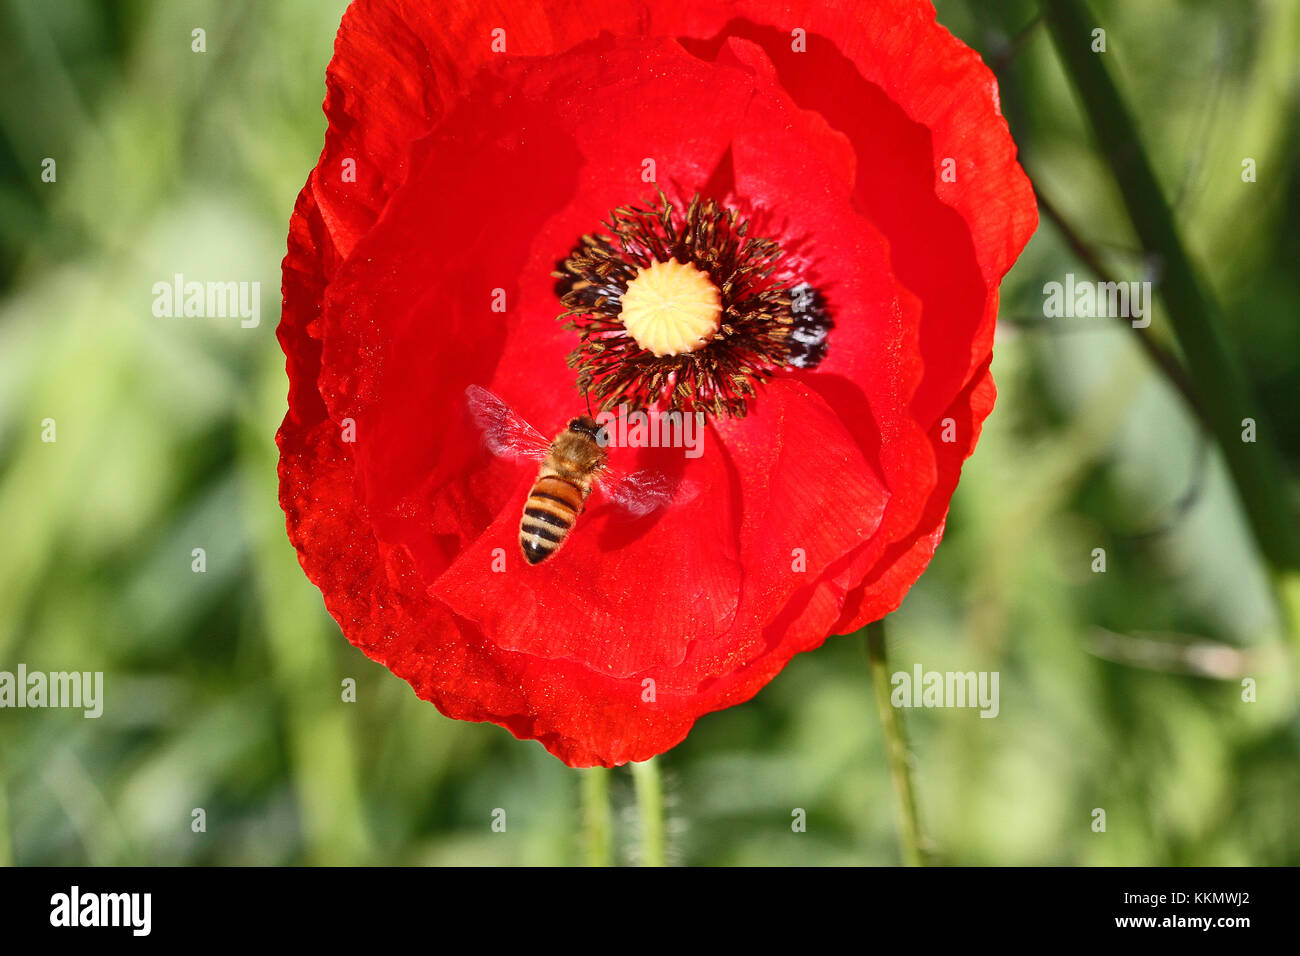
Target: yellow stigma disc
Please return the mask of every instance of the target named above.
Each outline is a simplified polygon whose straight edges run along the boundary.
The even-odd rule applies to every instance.
[[[655,262],[647,267],[638,269],[636,277],[630,282],[621,300],[621,320],[629,333],[641,347],[660,357],[694,351],[704,346],[720,327],[721,299],[719,291],[707,274],[695,266],[672,261]]]

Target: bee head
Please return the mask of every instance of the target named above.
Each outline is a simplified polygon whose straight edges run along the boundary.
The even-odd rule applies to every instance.
[[[581,416],[570,421],[568,425],[569,430],[584,434],[592,438],[602,448],[607,447],[610,439],[607,429],[589,416]]]

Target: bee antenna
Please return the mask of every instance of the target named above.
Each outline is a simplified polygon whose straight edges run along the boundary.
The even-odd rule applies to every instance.
[[[583,394],[585,399],[589,416],[594,420],[594,416],[591,409],[590,400],[589,390],[584,387]]]

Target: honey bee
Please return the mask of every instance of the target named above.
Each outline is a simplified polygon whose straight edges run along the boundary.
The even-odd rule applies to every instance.
[[[628,473],[610,467],[607,450],[609,432],[588,414],[575,418],[550,442],[491,391],[473,384],[465,391],[471,417],[481,431],[489,451],[500,457],[541,462],[536,479],[525,502],[519,530],[519,543],[524,559],[533,566],[557,553],[569,536],[593,488],[598,488],[631,516],[640,517],[673,502],[680,485],[659,471],[645,470]]]

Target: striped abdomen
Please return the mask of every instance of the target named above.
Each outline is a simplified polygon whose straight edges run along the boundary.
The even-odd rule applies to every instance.
[[[539,563],[560,549],[577,519],[590,488],[589,482],[580,483],[555,474],[548,468],[544,468],[543,473],[534,485],[525,504],[519,535],[520,545],[526,560],[530,565]]]

